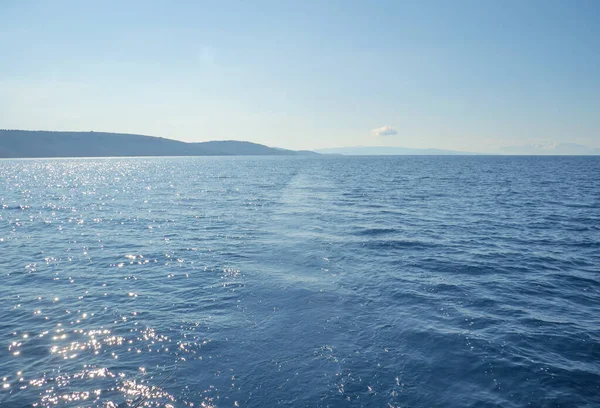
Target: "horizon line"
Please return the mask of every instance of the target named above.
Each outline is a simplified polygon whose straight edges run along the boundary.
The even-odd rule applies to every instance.
[[[180,143],[189,144],[195,144],[217,142],[230,142],[247,143],[269,147],[275,149],[298,151],[306,151],[316,153],[321,155],[366,156],[576,156],[600,156],[600,152],[584,154],[558,153],[548,152],[550,153],[516,153],[469,151],[457,150],[435,147],[413,147],[386,145],[365,145],[341,146],[321,148],[297,149],[284,148],[268,145],[247,140],[235,139],[214,139],[199,141],[186,141],[163,136],[151,135],[140,133],[117,132],[113,131],[81,130],[54,130],[3,128],[0,131],[32,132],[63,133],[94,133],[119,136],[117,135],[137,136],[167,140]],[[383,149],[387,148],[413,150],[436,150],[452,154],[412,154],[408,153],[392,154],[369,154],[337,153],[327,153],[326,150],[349,149]],[[203,156],[107,156],[104,158],[123,157],[205,157]],[[498,147],[495,149],[536,147],[532,145],[507,145],[509,146]],[[573,143],[553,143],[556,145],[572,144],[584,148],[595,150],[599,150],[599,148]],[[90,156],[88,157],[63,157],[66,158],[99,158],[101,157]]]

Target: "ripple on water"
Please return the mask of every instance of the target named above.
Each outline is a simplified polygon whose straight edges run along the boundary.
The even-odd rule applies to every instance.
[[[523,157],[235,158],[187,158],[0,161],[0,263],[3,279],[0,294],[0,406],[5,407],[136,407],[386,406],[391,407],[457,406],[600,406],[600,303],[598,211],[600,161],[596,158],[530,158]]]

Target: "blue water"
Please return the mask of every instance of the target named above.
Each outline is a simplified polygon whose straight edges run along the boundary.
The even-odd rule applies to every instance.
[[[600,406],[600,157],[396,157],[234,158],[162,158],[0,161],[0,407],[98,406],[249,407],[591,407]]]

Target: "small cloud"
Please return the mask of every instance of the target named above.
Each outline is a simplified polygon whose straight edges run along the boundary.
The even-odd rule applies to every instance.
[[[371,133],[372,134],[376,136],[391,136],[396,135],[399,133],[398,132],[395,128],[390,125],[385,125],[385,126],[372,130]]]

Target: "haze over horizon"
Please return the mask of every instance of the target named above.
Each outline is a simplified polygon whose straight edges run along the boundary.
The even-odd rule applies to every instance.
[[[96,4],[71,1],[13,1],[0,3],[2,22],[0,40],[0,128],[112,132],[153,135],[190,142],[213,140],[242,140],[290,149],[316,149],[359,146],[395,146],[480,152],[574,143],[600,149],[600,26],[600,3],[593,1],[507,1],[502,3],[463,1],[349,3],[340,1],[303,3],[183,2],[176,7],[164,1],[132,1],[125,4],[112,0]]]

